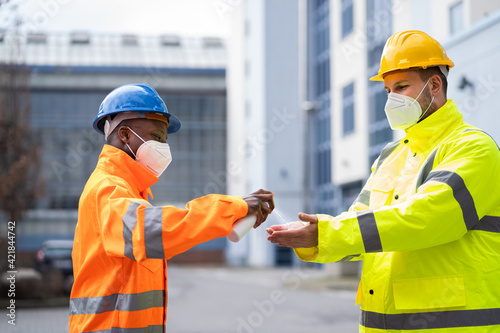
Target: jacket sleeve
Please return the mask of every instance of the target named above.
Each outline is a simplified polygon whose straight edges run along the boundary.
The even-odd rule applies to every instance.
[[[372,210],[350,211],[337,216],[319,215],[318,246],[316,250],[305,249],[303,260],[322,262],[339,261],[346,257],[353,255],[374,252],[411,251],[437,246],[459,239],[476,226],[482,218],[500,202],[500,193],[494,187],[500,182],[500,156],[499,149],[491,138],[481,132],[469,132],[445,144],[437,151],[432,170],[418,187],[415,193],[402,203],[385,206]]]
[[[358,196],[349,208],[347,212],[356,212],[365,210],[369,209],[370,199],[370,187],[374,169],[379,159],[377,159],[372,166],[372,173]],[[294,249],[295,254],[303,261],[315,261],[318,255],[319,250],[318,247],[313,247],[311,248],[300,248]],[[356,261],[363,260],[363,254],[361,253],[347,255],[342,257],[335,256],[330,258],[330,262],[335,262]],[[327,216],[328,220],[333,217],[327,215],[317,214],[318,221],[323,221]]]
[[[234,222],[247,214],[248,207],[245,201],[239,197],[213,194],[202,197],[189,202],[184,209],[171,206],[163,206],[155,207],[145,200],[131,197],[126,188],[115,185],[102,185],[97,198],[98,216],[102,233],[103,242],[107,254],[111,256],[126,257],[136,261],[142,261],[148,259],[168,259],[197,245],[215,238],[226,236],[230,233]]]

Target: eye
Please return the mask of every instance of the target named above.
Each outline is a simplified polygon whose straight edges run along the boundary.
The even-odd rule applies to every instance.
[[[398,86],[396,90],[400,91],[404,90],[409,86],[407,85],[401,85],[403,86]]]

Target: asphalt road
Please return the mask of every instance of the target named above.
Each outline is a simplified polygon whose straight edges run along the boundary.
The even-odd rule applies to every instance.
[[[352,288],[352,283],[347,284],[349,290],[334,290],[331,283],[325,283],[322,271],[314,270],[288,269],[243,269],[216,267],[186,267],[170,265],[168,270],[169,278],[169,295],[167,329],[169,333],[296,333],[353,333],[358,332],[359,308],[354,305],[355,292]],[[16,326],[9,325],[5,309],[1,310],[0,325],[0,333],[68,333],[68,307],[45,308],[16,309]]]

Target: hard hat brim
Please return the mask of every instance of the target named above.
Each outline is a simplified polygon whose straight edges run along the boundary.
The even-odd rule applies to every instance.
[[[169,124],[167,132],[168,134],[172,134],[177,132],[180,130],[181,124],[180,120],[174,115],[169,113],[160,114],[168,119],[168,124]],[[93,128],[99,133],[104,135],[104,126],[107,116],[111,116],[115,114],[119,114],[121,112],[114,112],[116,113],[107,114],[95,120],[93,124]],[[130,112],[137,113],[137,116],[129,119],[147,119],[146,113],[150,113],[146,111],[139,111],[135,110]]]

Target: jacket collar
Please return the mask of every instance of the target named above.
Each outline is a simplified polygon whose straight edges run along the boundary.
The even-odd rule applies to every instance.
[[[152,198],[152,194],[150,187],[160,179],[129,156],[126,152],[111,145],[105,144],[100,155],[97,167],[110,174],[122,178],[141,194],[141,195],[146,201],[148,193]]]
[[[454,101],[449,98],[446,103],[427,118],[406,130],[406,135],[401,142],[408,140],[407,144],[410,148],[412,152],[419,153],[424,151],[434,146],[434,144],[448,134],[450,126],[458,122],[462,122],[463,120],[462,114],[459,112]]]

